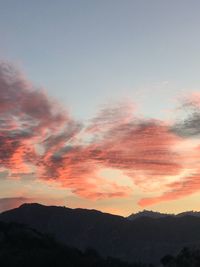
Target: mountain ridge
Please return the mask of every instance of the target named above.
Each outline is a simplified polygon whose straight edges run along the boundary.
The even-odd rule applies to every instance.
[[[70,247],[60,243],[51,236],[43,234],[36,230],[28,227],[24,225],[16,223],[12,223],[0,222],[0,265],[6,267],[33,267],[37,266],[76,267],[82,267],[86,266],[95,267],[111,267],[109,266],[118,267],[149,267],[142,264],[136,263],[128,264],[130,263],[123,262],[118,259],[110,258],[102,258],[95,250],[91,249],[87,249],[86,251],[82,252],[76,248]]]
[[[155,211],[149,210],[144,210],[136,213],[130,214],[132,215],[127,216],[127,219],[132,220],[142,217],[149,217],[157,219],[157,218],[172,217],[178,217],[189,216],[200,217],[200,211],[187,211],[176,214],[170,213],[163,213]]]
[[[52,234],[59,241],[69,246],[78,248],[83,251],[89,247],[95,248],[101,256],[116,257],[130,262],[133,261],[158,262],[165,254],[175,254],[184,247],[200,246],[200,217],[186,214],[185,216],[168,216],[156,219],[146,216],[140,217],[134,220],[130,220],[124,217],[101,212],[95,210],[79,209],[71,209],[66,207],[48,206],[37,204],[23,204],[18,208],[0,213],[0,221],[9,222],[16,222],[25,224],[43,233]]]
[[[66,206],[46,205],[38,203],[24,203],[22,204],[18,206],[20,207],[15,208],[0,212],[0,214],[6,212],[10,210],[14,210],[20,208],[32,206],[39,207],[52,207],[68,209],[70,210],[85,211],[98,212],[96,213],[106,214],[114,216],[117,216],[122,218],[126,218],[130,220],[135,219],[141,217],[159,218],[170,217],[178,217],[189,216],[200,217],[200,211],[195,211],[193,210],[181,212],[176,214],[170,213],[164,213],[156,211],[143,209],[144,210],[133,213],[127,216],[118,215],[94,209],[82,208],[71,208]]]

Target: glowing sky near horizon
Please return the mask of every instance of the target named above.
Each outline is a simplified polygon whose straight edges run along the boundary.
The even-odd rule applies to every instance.
[[[37,202],[74,207],[93,208],[108,212],[125,215],[145,208],[166,212],[180,212],[186,210],[200,210],[199,202],[200,192],[200,93],[200,56],[199,1],[140,1],[119,0],[97,1],[88,0],[68,1],[61,0],[25,1],[0,0],[0,32],[1,36],[0,57],[0,188],[0,210],[11,208],[25,202]]]

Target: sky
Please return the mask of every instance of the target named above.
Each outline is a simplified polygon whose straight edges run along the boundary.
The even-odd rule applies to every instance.
[[[0,56],[0,211],[15,207],[25,202],[39,202],[44,204],[95,209],[125,216],[144,209],[173,213],[189,210],[200,210],[200,167],[199,163],[200,149],[200,27],[200,2],[196,0],[175,0],[171,1],[151,0],[57,0],[28,0],[0,0],[0,33],[1,37]]]

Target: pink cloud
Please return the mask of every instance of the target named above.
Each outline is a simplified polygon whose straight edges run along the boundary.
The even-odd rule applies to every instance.
[[[182,198],[190,195],[199,191],[200,191],[200,173],[197,173],[185,178],[180,181],[172,183],[168,185],[169,189],[170,190],[163,193],[163,194],[157,197],[148,198],[144,198],[140,200],[138,204],[143,207],[144,207],[156,204],[162,202],[174,200]]]
[[[60,104],[50,98],[41,90],[37,89],[9,64],[2,63],[0,67],[0,160],[1,168],[9,171],[10,176],[20,178],[20,174],[35,172],[35,176],[40,180],[59,183],[62,187],[70,189],[73,193],[82,197],[93,199],[120,197],[126,197],[134,192],[131,186],[122,186],[116,179],[115,183],[98,176],[99,169],[108,168],[121,170],[132,179],[133,183],[142,189],[149,187],[154,183],[167,186],[168,190],[158,197],[150,199],[144,198],[138,203],[143,206],[179,198],[200,190],[198,179],[198,175],[191,174],[188,178],[175,183],[173,182],[166,184],[166,177],[181,175],[184,170],[187,156],[194,157],[193,153],[187,153],[176,148],[192,135],[198,135],[198,120],[200,116],[199,106],[193,100],[183,105],[195,107],[189,117],[184,121],[171,125],[163,121],[141,118],[137,118],[134,107],[127,103],[109,107],[103,107],[95,117],[85,126],[74,120]],[[199,169],[197,157],[195,163],[195,171]],[[187,162],[187,167],[193,171],[194,167]]]

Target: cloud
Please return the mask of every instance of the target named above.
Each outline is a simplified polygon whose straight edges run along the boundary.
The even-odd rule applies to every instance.
[[[162,202],[174,200],[182,198],[190,195],[199,191],[200,191],[200,173],[197,173],[185,178],[180,181],[175,182],[170,184],[169,183],[169,187],[171,189],[165,192],[161,195],[157,197],[148,198],[144,198],[140,200],[138,204],[144,207],[156,204]]]
[[[123,124],[113,128],[106,135],[102,143],[102,149],[105,153],[105,161],[108,165],[122,169],[129,170],[137,170],[146,172],[147,174],[158,175],[171,175],[179,173],[181,166],[179,163],[179,159],[178,154],[173,151],[173,146],[178,140],[177,136],[170,133],[168,127],[158,121],[136,122],[133,121],[127,124]]]
[[[103,183],[97,176],[98,171],[102,168],[109,168],[122,170],[126,174],[131,177],[134,183],[142,188],[146,187],[150,187],[151,182],[165,183],[165,177],[169,175],[177,175],[182,171],[181,156],[172,149],[181,139],[170,131],[170,127],[161,121],[153,120],[142,120],[134,117],[130,108],[124,105],[113,107],[105,108],[92,120],[89,126],[84,129],[83,135],[93,136],[88,143],[74,144],[63,146],[57,150],[46,153],[40,165],[41,177],[46,180],[56,180],[63,186],[71,189],[77,195],[91,199],[122,196],[127,196],[133,193],[131,188],[119,186],[118,181],[114,184],[110,183],[108,179],[103,179]],[[108,185],[106,190],[104,184]]]
[[[87,148],[82,144],[77,146],[82,125],[71,117],[66,110],[61,107],[57,102],[51,99],[40,89],[35,88],[34,85],[27,81],[20,72],[11,65],[3,62],[0,66],[0,124],[1,128],[0,135],[0,163],[2,171],[7,171],[10,178],[19,178],[24,174],[35,172],[35,176],[46,181],[58,182],[62,186],[71,189],[74,193],[87,198],[97,198],[122,196],[127,195],[128,191],[124,192],[125,188],[113,183],[104,181],[107,185],[107,189],[103,189],[103,184],[95,173],[98,168],[94,160],[88,157]]]
[[[199,137],[200,133],[200,94],[198,93],[194,93],[189,96],[184,98],[181,104],[180,110],[182,111],[186,114],[185,117],[182,113],[182,115],[184,118],[175,123],[172,127],[172,132],[173,130],[176,134],[185,138],[195,137]]]
[[[199,169],[199,147],[193,147],[190,143],[186,151],[184,142],[194,136],[198,136],[200,129],[200,107],[198,98],[193,96],[183,101],[182,108],[189,110],[189,115],[181,121],[176,122],[172,125],[168,122],[137,117],[135,111],[135,107],[129,103],[123,103],[115,105],[103,106],[96,116],[86,125],[76,121],[61,105],[47,96],[43,90],[36,88],[29,82],[12,66],[3,62],[0,67],[0,172],[6,174],[9,178],[18,179],[32,173],[35,178],[50,183],[57,183],[62,187],[69,189],[78,196],[91,199],[126,197],[134,193],[131,185],[127,186],[116,179],[114,183],[106,177],[100,177],[98,173],[102,168],[116,169],[121,170],[124,174],[129,176],[134,185],[138,186],[143,192],[150,191],[157,191],[159,186],[164,194],[154,198],[144,198],[138,203],[143,206],[179,198],[200,190],[198,180]],[[184,179],[182,175],[186,169],[191,173]]]
[[[52,147],[59,143],[61,138],[58,138],[58,136],[66,135],[66,128],[64,133],[63,130],[63,126],[71,125],[72,121],[67,112],[62,110],[59,104],[47,97],[43,91],[37,89],[30,83],[12,66],[6,63],[1,63],[0,68],[0,128],[0,162],[1,166],[9,170],[11,174],[21,171],[25,173],[30,172],[30,165],[32,164],[36,165],[40,158],[37,150],[41,149],[40,145],[43,140],[54,137],[54,142],[52,141],[47,145]]]

